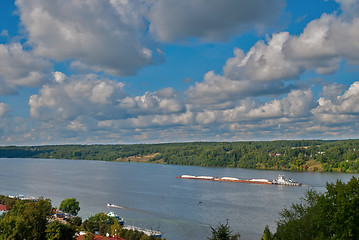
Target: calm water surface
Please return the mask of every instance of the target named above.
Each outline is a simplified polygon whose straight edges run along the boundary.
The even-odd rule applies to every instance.
[[[52,200],[54,206],[58,206],[63,199],[73,197],[80,201],[81,210],[79,214],[85,220],[89,215],[101,212],[113,211],[125,218],[127,224],[160,230],[168,240],[204,240],[211,235],[209,226],[217,226],[219,222],[224,223],[227,218],[234,233],[239,232],[242,240],[254,240],[260,237],[266,224],[275,231],[275,222],[278,218],[278,212],[285,207],[289,207],[291,203],[297,202],[307,189],[312,188],[320,192],[325,191],[325,182],[335,182],[338,178],[347,183],[353,175],[359,178],[359,174],[307,173],[300,173],[276,171],[268,171],[228,168],[217,168],[150,164],[71,160],[35,159],[10,159],[2,158],[0,162],[0,194],[7,195],[43,196]],[[262,178],[272,179],[281,174],[301,182],[306,186],[298,187],[237,183],[176,179],[181,174],[236,177],[241,179]],[[110,209],[106,207],[107,202],[125,207],[128,209]]]

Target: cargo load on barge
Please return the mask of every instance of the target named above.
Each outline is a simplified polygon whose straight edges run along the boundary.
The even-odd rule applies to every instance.
[[[240,179],[233,177],[221,177],[221,178],[209,176],[200,176],[186,175],[182,175],[177,177],[177,178],[184,179],[205,180],[215,181],[230,182],[248,183],[259,184],[273,184],[280,185],[297,186],[301,186],[302,184],[291,179],[286,179],[283,175],[279,175],[278,178],[271,181],[267,179],[252,179],[248,180],[244,179]]]

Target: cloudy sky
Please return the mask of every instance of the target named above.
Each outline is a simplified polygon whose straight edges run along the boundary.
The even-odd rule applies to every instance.
[[[147,143],[193,141],[229,141],[295,139],[335,139],[358,138],[359,134],[359,2],[355,0],[307,0],[295,1],[273,0],[53,0],[0,0],[0,145],[13,145],[119,143]]]

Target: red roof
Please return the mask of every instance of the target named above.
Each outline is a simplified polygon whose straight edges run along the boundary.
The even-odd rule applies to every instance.
[[[0,211],[7,211],[8,210],[6,206],[7,205],[0,204]]]
[[[106,237],[94,234],[94,239],[97,240],[101,240],[103,239],[106,240],[104,239],[109,240],[125,240],[125,239],[118,237]],[[84,235],[81,235],[76,238],[78,240],[82,240],[84,239]]]

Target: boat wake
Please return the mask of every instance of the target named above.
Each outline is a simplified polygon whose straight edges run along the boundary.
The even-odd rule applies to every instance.
[[[174,223],[178,224],[178,222],[182,222],[184,220],[182,219],[176,218],[172,216],[155,212],[138,209],[130,208],[123,206],[109,203],[108,202],[107,207],[112,208],[122,209],[127,211],[131,211],[138,212],[148,215],[151,215],[157,217],[161,219],[164,219],[172,221]],[[199,225],[203,227],[210,227],[206,224],[197,222],[193,222],[193,224],[195,224]]]
[[[108,203],[107,206],[108,207],[122,209],[129,211],[143,212],[147,212],[148,211],[137,209],[129,208],[127,207],[114,204],[112,204]]]

